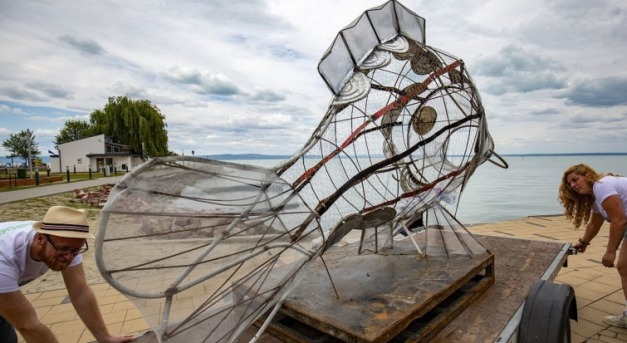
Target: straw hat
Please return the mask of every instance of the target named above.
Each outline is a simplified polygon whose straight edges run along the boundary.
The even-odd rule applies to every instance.
[[[47,212],[42,221],[36,222],[33,225],[33,229],[39,233],[62,237],[73,238],[94,239],[94,237],[89,231],[89,226],[85,212],[82,210],[61,206],[52,206]]]

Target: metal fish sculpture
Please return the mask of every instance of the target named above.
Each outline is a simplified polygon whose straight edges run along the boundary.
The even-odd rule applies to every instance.
[[[479,95],[462,60],[425,44],[425,20],[394,0],[367,11],[340,32],[319,63],[319,72],[334,96],[322,120],[302,149],[273,169],[184,156],[154,158],[128,173],[114,189],[102,211],[97,240],[96,260],[101,273],[110,284],[134,302],[160,342],[232,342],[264,314],[267,318],[252,340],[258,339],[285,300],[301,281],[308,266],[352,230],[380,226],[407,232],[408,222],[425,215],[427,239],[421,243],[414,241],[417,256],[485,253],[485,249],[454,217],[460,193],[468,179],[480,164],[489,160],[506,168],[505,162],[496,155]],[[393,244],[392,235],[388,231],[385,245]]]

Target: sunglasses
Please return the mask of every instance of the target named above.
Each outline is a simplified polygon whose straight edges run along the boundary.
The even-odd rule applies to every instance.
[[[75,249],[69,249],[67,248],[61,249],[56,246],[52,240],[49,235],[45,235],[45,236],[47,240],[52,246],[54,248],[57,255],[62,255],[71,254],[74,256],[81,254],[87,251],[89,247],[86,240],[85,245],[79,248]]]

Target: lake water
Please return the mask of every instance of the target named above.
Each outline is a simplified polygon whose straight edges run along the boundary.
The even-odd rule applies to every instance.
[[[470,224],[508,220],[536,215],[557,214],[562,214],[563,210],[557,199],[559,185],[564,171],[573,164],[584,163],[588,164],[598,172],[610,172],[622,175],[627,175],[627,156],[588,155],[586,156],[527,156],[505,157],[510,167],[504,170],[489,163],[481,165],[469,181],[467,189],[462,193],[458,213],[458,217],[463,223]]]
[[[563,171],[572,165],[579,163],[586,163],[599,172],[610,172],[627,176],[627,155],[547,155],[543,156],[505,156],[509,169],[502,169],[488,162],[480,166],[471,177],[465,190],[461,195],[457,214],[457,218],[464,224],[474,224],[501,221],[521,218],[529,216],[561,214],[563,211],[557,199],[557,192]],[[254,165],[265,167],[274,167],[285,159],[261,159],[233,160],[229,159],[230,162]]]
[[[461,195],[457,214],[457,218],[463,223],[468,225],[516,219],[528,216],[562,214],[563,210],[557,199],[558,188],[563,172],[570,166],[580,163],[586,163],[599,172],[610,172],[627,176],[627,155],[586,155],[548,156],[505,156],[509,169],[502,169],[488,162],[480,166],[471,177],[465,190]],[[248,164],[266,167],[272,167],[284,160],[270,159],[257,159],[253,160],[229,160],[229,162]]]

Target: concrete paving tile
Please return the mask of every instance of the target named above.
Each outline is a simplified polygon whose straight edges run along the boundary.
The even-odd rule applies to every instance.
[[[72,304],[70,303],[64,303],[66,304],[61,304],[53,306],[52,306],[48,312],[50,314],[56,314],[69,311],[74,312],[75,310]]]
[[[96,342],[96,340],[89,330],[85,330],[82,335],[77,342],[78,343],[89,343]]]
[[[621,281],[620,282],[620,277],[618,273],[608,273],[596,279],[595,281],[598,282],[609,285],[620,285]]]
[[[585,343],[588,338],[571,332],[571,343]]]
[[[103,297],[97,298],[98,300],[99,305],[103,305],[114,304],[118,302],[118,301],[122,296],[118,294],[119,295],[110,295]]]
[[[560,272],[562,273],[559,273],[555,280],[555,282],[569,284],[574,287],[582,285],[582,284],[590,281],[583,279],[577,274],[570,272],[566,273]]]
[[[139,284],[148,284],[153,283],[162,282],[164,277],[162,274],[159,274],[155,275],[149,276],[140,280]]]
[[[100,283],[98,284],[94,284],[90,285],[90,286],[94,292],[102,290],[107,290],[113,287],[107,283]]]
[[[72,307],[72,311],[53,312],[54,309],[50,311],[44,316],[40,317],[40,321],[50,324],[72,321],[78,319],[78,315]]]
[[[607,330],[606,331],[614,332],[614,333],[622,335],[627,335],[627,329],[618,327],[611,326],[605,325],[607,326]]]
[[[620,290],[613,293],[607,295],[606,298],[607,299],[616,303],[624,305],[625,301],[625,297],[622,290]]]
[[[578,271],[581,278],[589,281],[593,281],[603,276],[603,273],[600,273],[595,270],[597,269],[586,268],[582,268],[577,270]]]
[[[186,297],[182,298],[179,298],[179,299],[172,302],[172,310],[177,310],[189,308],[193,307],[193,299],[190,297]]]
[[[571,322],[571,331],[585,337],[592,337],[605,328],[604,326],[600,325],[584,319],[580,318],[578,322]]]
[[[621,311],[625,309],[625,305],[611,301],[605,298],[604,299],[600,299],[600,300],[589,304],[589,307],[602,311],[608,314],[605,315],[615,315],[619,313]]]
[[[607,330],[607,329],[599,332],[599,339],[603,340],[603,337],[612,339],[617,338],[618,334],[616,331]]]
[[[94,294],[97,297],[95,298],[100,298],[108,296],[107,295],[108,289],[102,289],[100,290],[93,290]]]
[[[110,326],[109,324],[108,329],[111,334],[117,334],[117,335],[125,333],[124,334],[128,333],[129,332],[123,331],[122,332],[122,328],[124,323],[116,323],[111,325]]]
[[[615,337],[600,336],[600,341],[610,343],[624,343],[625,341]]]
[[[142,318],[142,315],[140,311],[135,308],[128,310],[124,319],[125,321],[135,319]]]
[[[627,342],[627,333],[617,333],[617,334],[616,338],[620,339],[623,342]]]
[[[110,313],[113,309],[115,303],[108,304],[104,305],[99,302],[99,307],[102,315],[103,314]]]
[[[24,295],[31,303],[37,299],[42,293],[40,292],[36,292],[38,293],[24,293]]]
[[[580,289],[593,290],[593,291],[602,292],[605,294],[611,293],[619,291],[622,291],[622,287],[618,284],[610,285],[605,284],[594,281],[589,281],[591,282],[587,282],[580,285]]]
[[[590,305],[594,301],[586,299],[585,298],[577,297],[576,291],[577,291],[575,287],[575,294],[577,306],[578,309],[580,309]]]
[[[116,289],[112,288],[107,288],[106,291],[105,296],[109,297],[110,296],[118,296],[121,294]]]
[[[121,311],[111,312],[106,314],[102,314],[105,323],[108,327],[111,324],[120,323],[124,322],[125,318],[126,318],[127,310],[123,310]]]
[[[56,296],[52,297],[42,298],[38,298],[34,301],[30,303],[35,307],[52,306],[61,304],[62,300],[66,297],[64,296]]]
[[[136,308],[134,304],[128,300],[124,301],[119,301],[115,303],[113,308],[112,311],[115,312],[123,310],[133,309]]]
[[[122,331],[126,333],[133,333],[142,332],[148,330],[149,328],[145,321],[144,322],[143,318],[137,318],[139,319],[134,319],[126,321],[124,323],[122,327]]]
[[[59,297],[63,298],[67,296],[68,294],[66,289],[62,289],[60,290],[48,291],[41,294],[38,298],[38,300],[46,299],[55,297]]]
[[[577,298],[583,298],[594,301],[597,301],[607,296],[607,293],[604,293],[600,291],[590,290],[592,289],[587,289],[577,288],[575,291]]]
[[[584,319],[593,323],[597,324],[601,326],[608,326],[602,322],[604,317],[613,314],[606,311],[600,310],[589,306],[578,310],[578,315],[580,319]]]
[[[67,334],[77,332],[81,333],[86,328],[80,319],[75,320],[67,321],[66,322],[54,323],[49,326],[55,335]]]
[[[56,335],[57,339],[59,342],[68,343],[73,343],[78,342],[80,338],[83,333],[82,331],[74,331],[76,332],[71,332],[67,333],[59,334]],[[87,331],[89,330],[84,330]]]
[[[42,307],[34,307],[35,310],[37,314],[37,317],[40,318],[47,314],[47,312],[54,306],[44,306]]]

